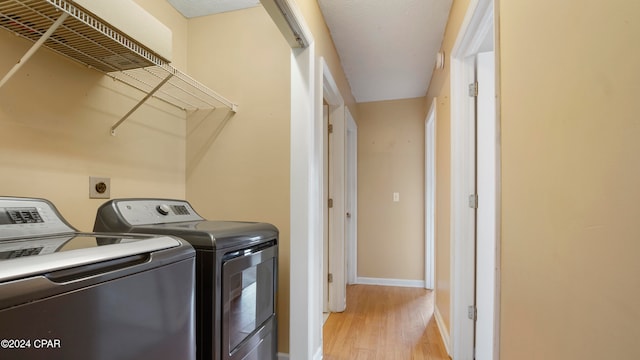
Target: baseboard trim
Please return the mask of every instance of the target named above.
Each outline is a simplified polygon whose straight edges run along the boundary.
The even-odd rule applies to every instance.
[[[320,346],[317,350],[313,357],[313,360],[322,360],[323,358],[322,346]]]
[[[448,355],[451,357],[450,344],[450,339],[449,332],[447,328],[440,312],[437,306],[437,304],[434,309],[434,316],[444,344],[446,350]]]
[[[387,286],[412,287],[421,288],[425,288],[425,282],[422,280],[414,280],[394,279],[376,278],[360,277],[356,277],[356,284],[372,285]]]
[[[322,360],[323,357],[322,348],[321,346],[320,348],[318,348],[314,356],[313,355],[313,360]],[[290,358],[289,354],[287,353],[277,353],[277,360],[289,360]]]

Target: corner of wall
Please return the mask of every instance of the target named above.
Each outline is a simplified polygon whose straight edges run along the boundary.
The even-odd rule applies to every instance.
[[[434,314],[435,319],[445,348],[448,355],[451,355],[450,346],[450,335],[446,325],[443,318],[437,305],[435,305]]]

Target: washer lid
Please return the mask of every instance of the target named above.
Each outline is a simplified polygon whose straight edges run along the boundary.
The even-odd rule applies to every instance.
[[[180,241],[174,238],[166,236],[152,236],[112,234],[89,234],[80,233],[72,235],[15,240],[0,242],[0,282],[41,274],[53,271],[106,261],[136,255],[145,254],[176,247],[183,245]]]
[[[275,239],[278,235],[278,230],[274,225],[266,223],[252,222],[228,221],[215,221],[203,220],[186,222],[134,226],[130,231],[140,233],[172,235],[182,238],[196,248],[213,250],[244,246],[251,246],[255,244]]]
[[[94,227],[94,231],[138,233],[172,235],[179,237],[189,242],[192,246],[201,250],[212,250],[251,246],[258,243],[277,239],[278,231],[276,227],[267,223],[236,221],[217,221],[207,220],[200,216],[187,201],[172,199],[130,198],[128,199],[113,199],[103,204],[98,210]]]

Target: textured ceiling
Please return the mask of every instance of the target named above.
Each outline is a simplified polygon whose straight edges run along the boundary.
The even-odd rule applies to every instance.
[[[440,48],[452,0],[317,0],[320,6],[340,57],[345,72],[357,102],[366,102],[420,97],[425,96],[435,64],[436,55]]]
[[[169,3],[187,18],[190,18],[231,11],[247,8],[259,5],[259,0],[168,0]]]
[[[436,55],[440,48],[452,0],[317,0],[321,9],[340,57],[343,68],[357,102],[365,102],[423,97],[426,93],[435,64]],[[168,0],[175,8],[188,18],[241,9],[260,5],[259,0]]]

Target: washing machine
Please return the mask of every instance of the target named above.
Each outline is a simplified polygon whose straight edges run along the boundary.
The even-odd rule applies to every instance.
[[[276,227],[268,223],[232,221],[218,221],[208,220],[199,215],[187,201],[171,199],[116,199],[106,202],[98,210],[93,231],[110,231],[167,235],[177,236],[189,242],[196,249],[196,332],[197,356],[199,360],[275,360],[277,352],[276,298],[278,254],[278,231]]]
[[[195,251],[189,244],[176,237],[153,235],[127,234],[98,234],[78,232],[61,216],[52,203],[44,199],[0,197],[0,359],[90,359],[94,360],[195,359],[196,353],[195,334]]]

